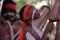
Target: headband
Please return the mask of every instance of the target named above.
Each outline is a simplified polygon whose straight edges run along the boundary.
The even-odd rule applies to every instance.
[[[9,9],[16,10],[16,5],[14,4],[7,4],[5,5],[4,6],[4,7]]]
[[[30,8],[30,5],[28,5],[24,8],[23,17],[23,18],[25,22],[24,16],[26,16]]]

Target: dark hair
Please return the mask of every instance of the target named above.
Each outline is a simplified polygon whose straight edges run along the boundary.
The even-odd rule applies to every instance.
[[[10,0],[4,0],[3,3],[3,5],[7,4],[11,4],[9,3],[14,4],[16,5],[16,3],[14,1]]]

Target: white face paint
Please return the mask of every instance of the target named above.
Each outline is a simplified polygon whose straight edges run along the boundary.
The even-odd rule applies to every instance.
[[[2,3],[3,5],[3,0],[1,0],[0,3],[0,11],[1,13]]]
[[[13,13],[7,12],[9,13],[5,13],[4,16],[6,20],[14,20],[15,16],[15,13]]]
[[[34,21],[34,17],[36,9],[33,11],[32,17],[32,21],[34,25],[38,27],[38,26],[40,19],[41,18],[39,18],[35,20]]]
[[[38,23],[37,20],[34,20],[34,16],[36,9],[33,11],[32,18],[32,27],[36,32],[39,36],[41,38],[42,36],[42,32],[39,30],[37,25],[35,24]]]
[[[4,16],[9,15],[14,16],[15,13],[13,13],[7,12],[9,13],[5,13]]]

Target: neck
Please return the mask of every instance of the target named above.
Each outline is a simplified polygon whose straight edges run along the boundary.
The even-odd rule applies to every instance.
[[[27,26],[32,27],[32,26],[31,22],[27,22],[29,21],[26,22]]]

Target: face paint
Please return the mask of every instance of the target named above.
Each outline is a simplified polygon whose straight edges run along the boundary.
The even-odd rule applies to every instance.
[[[15,15],[14,13],[5,13],[4,15],[5,19],[9,20],[14,19]]]
[[[14,13],[5,13],[4,16],[9,15],[14,16]]]
[[[36,24],[37,20],[34,20],[34,16],[36,9],[33,11],[32,18],[32,28],[36,31],[40,38],[42,37],[42,33],[38,28]]]
[[[38,27],[38,26],[40,23],[39,24],[40,18],[34,20],[34,16],[33,16],[37,10],[36,9],[33,11],[32,20],[37,27]],[[38,14],[38,13],[37,12],[37,14]]]

